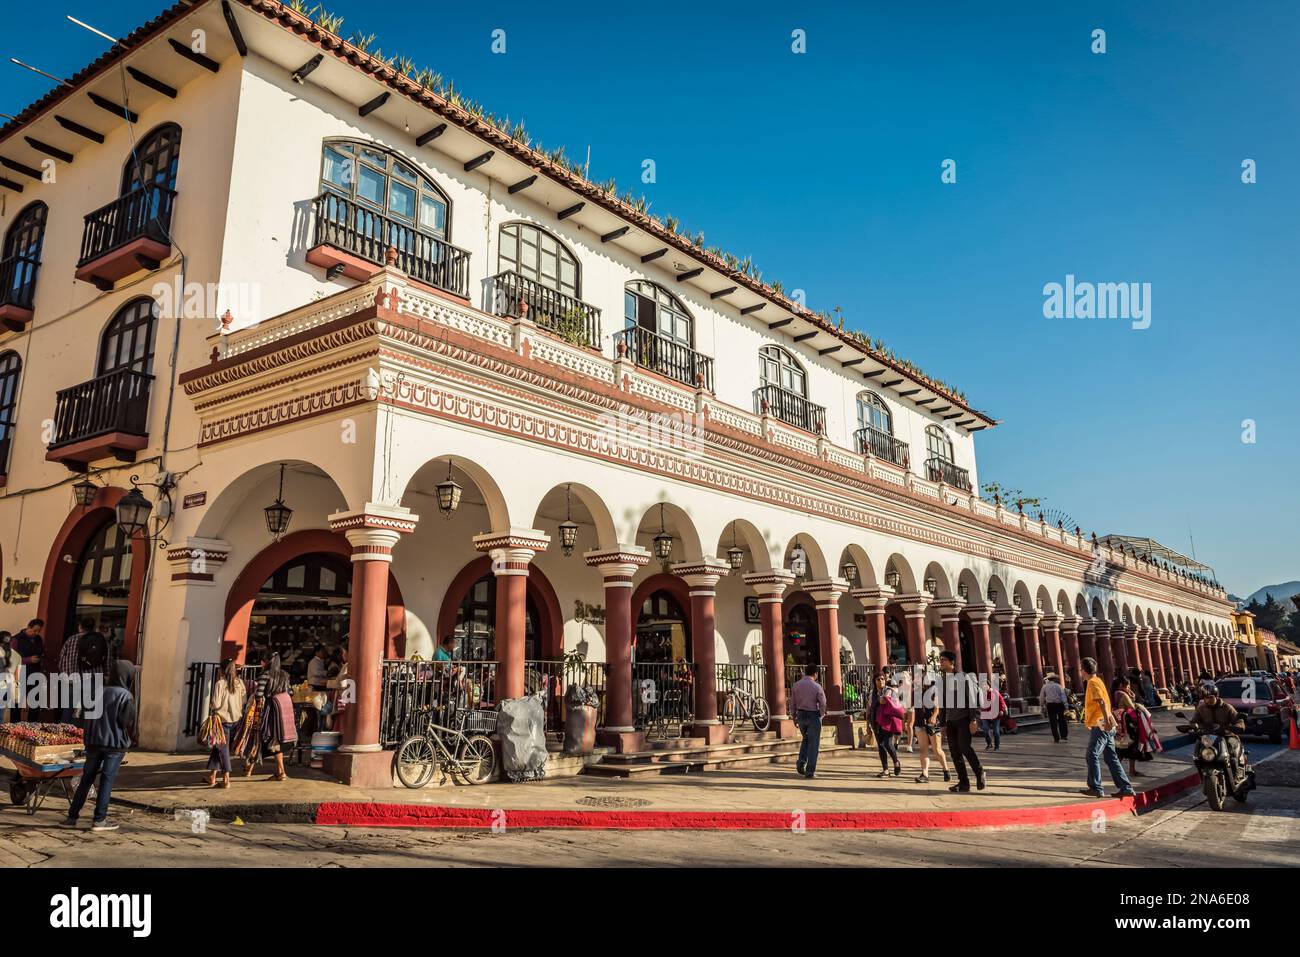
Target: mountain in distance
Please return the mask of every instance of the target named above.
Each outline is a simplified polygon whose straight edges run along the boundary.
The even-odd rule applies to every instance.
[[[1260,588],[1244,599],[1243,604],[1249,604],[1252,599],[1257,599],[1262,605],[1266,600],[1267,595],[1271,594],[1276,601],[1286,607],[1288,611],[1296,611],[1296,606],[1291,600],[1292,595],[1300,595],[1300,581],[1291,581],[1285,583],[1267,586]]]

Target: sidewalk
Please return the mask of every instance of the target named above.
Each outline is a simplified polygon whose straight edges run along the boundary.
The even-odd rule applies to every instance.
[[[797,777],[790,765],[764,765],[737,769],[621,779],[581,776],[533,783],[374,790],[353,789],[309,768],[290,768],[290,781],[273,782],[264,771],[251,779],[233,776],[230,789],[207,789],[201,782],[206,756],[134,752],[121,771],[113,795],[115,803],[171,814],[180,809],[204,809],[216,819],[261,823],[307,823],[361,826],[490,828],[507,814],[513,827],[608,828],[787,828],[798,822],[809,828],[892,829],[1005,826],[1091,819],[1099,811],[1109,817],[1149,807],[1197,783],[1189,763],[1162,756],[1139,766],[1138,799],[1091,799],[1078,794],[1085,783],[1083,749],[1087,734],[1074,724],[1070,740],[1056,745],[1045,730],[1002,737],[1002,751],[984,753],[982,738],[975,745],[990,779],[986,791],[953,795],[932,765],[929,784],[917,784],[918,755],[902,753],[902,776],[876,779],[880,766],[875,750],[846,752],[821,763],[813,781]],[[1165,739],[1176,738],[1171,714],[1160,714],[1156,721]],[[1108,794],[1114,790],[1104,767],[1103,778]],[[20,814],[21,810],[7,806],[0,814]]]

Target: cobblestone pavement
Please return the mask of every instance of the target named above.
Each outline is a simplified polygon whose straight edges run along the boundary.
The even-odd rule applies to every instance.
[[[504,833],[209,823],[203,834],[193,834],[190,824],[150,811],[121,811],[122,831],[107,834],[57,829],[58,810],[42,810],[32,817],[7,807],[0,815],[0,867],[164,867],[278,866],[320,867],[475,866],[725,866],[802,865],[839,867],[893,865],[1112,866],[1123,867],[1300,866],[1300,752],[1292,752],[1260,766],[1261,786],[1244,806],[1231,803],[1226,812],[1211,813],[1200,794],[1190,794],[1151,813],[1104,822],[1029,828],[947,831],[877,832],[777,831],[671,832],[512,830],[507,826]]]

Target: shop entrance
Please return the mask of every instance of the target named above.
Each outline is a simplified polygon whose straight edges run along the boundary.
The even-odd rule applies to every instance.
[[[452,654],[454,659],[464,661],[496,661],[495,626],[497,591],[497,577],[490,573],[476,581],[469,587],[458,609],[453,634],[457,640]],[[539,654],[540,616],[533,596],[530,592],[526,597],[525,660],[536,660]]]
[[[887,615],[885,629],[887,656],[887,665],[892,668],[904,668],[908,663],[908,657],[905,628],[902,620],[893,615]]]
[[[108,639],[112,654],[120,656],[125,636],[132,564],[132,547],[129,539],[115,522],[110,521],[103,525],[90,537],[77,563],[73,578],[66,621],[69,632],[75,631],[78,622],[84,617],[95,621],[95,628]]]
[[[785,664],[790,665],[801,666],[809,664],[820,664],[820,645],[816,611],[810,601],[797,600],[784,613],[784,644]]]
[[[677,599],[667,591],[662,589],[652,592],[644,601],[640,609],[636,627],[634,660],[636,664],[669,663],[681,660],[693,661],[689,629],[689,619]]]
[[[350,630],[351,564],[347,558],[331,553],[314,552],[297,556],[279,567],[261,587],[254,602],[249,624],[247,661],[260,663],[279,653],[282,666],[296,683],[305,679],[307,666],[317,643],[324,644],[332,656],[337,649],[346,649]]]

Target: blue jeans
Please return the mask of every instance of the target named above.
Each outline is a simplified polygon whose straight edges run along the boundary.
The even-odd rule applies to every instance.
[[[1000,748],[1000,718],[988,719],[980,718],[980,727],[987,745],[996,748]]]
[[[815,772],[820,746],[822,718],[819,712],[803,710],[798,712],[796,718],[802,737],[797,766],[808,776],[812,776]]]
[[[112,786],[126,753],[125,751],[105,749],[87,745],[85,762],[80,782],[69,806],[68,820],[76,821],[85,802],[89,789],[98,774],[100,778],[93,821],[98,822],[104,821],[107,817]]]
[[[1122,792],[1130,792],[1134,789],[1124,770],[1115,748],[1115,732],[1107,732],[1096,726],[1090,730],[1090,736],[1086,751],[1088,789],[1097,794],[1103,794],[1100,763],[1104,756],[1116,788]]]

